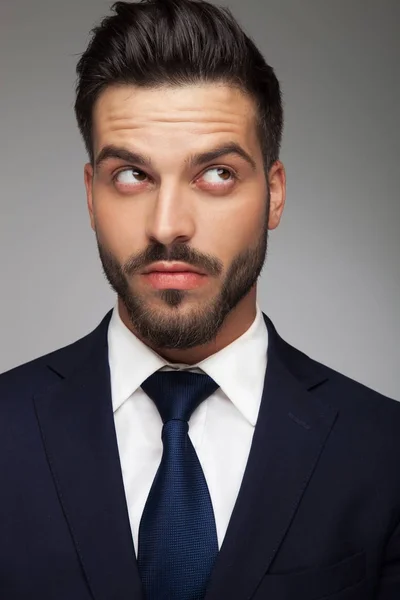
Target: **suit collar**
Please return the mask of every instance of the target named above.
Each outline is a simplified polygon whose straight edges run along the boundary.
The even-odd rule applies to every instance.
[[[109,310],[94,330],[75,342],[63,348],[57,350],[49,354],[45,357],[48,368],[60,376],[60,378],[65,379],[75,375],[79,377],[79,371],[85,368],[86,361],[92,361],[98,359],[102,356],[102,351],[107,355],[107,333],[113,310]]]
[[[305,354],[291,345],[281,338],[271,320],[267,315],[263,313],[264,320],[268,329],[269,341],[268,356],[273,358],[284,367],[293,378],[298,381],[299,385],[303,386],[305,390],[310,390],[323,383],[329,379],[329,370],[323,365],[313,360]]]
[[[328,370],[322,365],[314,361],[281,338],[271,320],[266,314],[262,312],[268,333],[268,356],[274,356],[280,360],[295,379],[296,378],[307,390],[322,383],[328,379]],[[74,343],[48,355],[47,360],[48,367],[63,378],[68,377],[86,361],[97,348],[103,348],[107,353],[107,337],[109,324],[114,310],[110,310],[104,317],[98,326],[90,333]]]

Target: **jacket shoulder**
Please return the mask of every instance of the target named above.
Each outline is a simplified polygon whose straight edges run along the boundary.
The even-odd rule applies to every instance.
[[[285,361],[290,371],[300,380],[307,380],[309,373],[318,372],[320,381],[316,386],[320,395],[330,404],[343,411],[360,415],[360,412],[386,415],[395,419],[398,427],[400,419],[400,402],[393,398],[387,396],[315,359],[281,339],[281,351],[285,357]]]
[[[108,322],[111,314],[111,310],[94,330],[69,344],[8,370],[0,375],[0,402],[6,393],[8,396],[11,392],[14,397],[27,392],[35,393],[47,388],[59,381],[61,377],[65,377],[71,373],[85,361],[97,343],[105,342]]]

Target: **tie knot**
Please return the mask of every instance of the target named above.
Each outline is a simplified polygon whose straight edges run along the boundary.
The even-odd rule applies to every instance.
[[[205,374],[200,374],[187,371],[167,371],[163,372],[157,371],[142,383],[142,388],[148,396],[152,399],[156,406],[164,423],[173,419],[177,419],[185,421],[189,421],[191,415],[200,403],[212,394],[219,387],[212,378]]]

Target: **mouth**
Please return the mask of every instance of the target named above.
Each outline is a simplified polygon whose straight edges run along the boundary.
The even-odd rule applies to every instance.
[[[188,290],[197,288],[205,284],[209,277],[203,272],[199,271],[190,265],[183,263],[156,263],[143,272],[142,276],[146,283],[155,289],[161,290],[165,289]]]
[[[161,261],[151,265],[142,272],[145,274],[156,272],[161,273],[193,273],[201,275],[206,275],[206,273],[200,269],[196,268],[189,264],[181,262],[165,262]]]

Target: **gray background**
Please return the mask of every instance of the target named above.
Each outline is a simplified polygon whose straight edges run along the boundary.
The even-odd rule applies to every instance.
[[[276,70],[284,91],[286,120],[282,157],[288,173],[288,199],[282,224],[271,236],[268,262],[259,285],[259,301],[283,337],[313,357],[390,396],[400,399],[400,204],[398,191],[399,157],[399,39],[400,3],[396,0],[278,0],[233,0],[228,4]],[[100,0],[1,0],[0,11],[0,265],[1,279],[0,312],[0,372],[78,339],[94,327],[114,302],[114,295],[104,280],[86,210],[82,168],[86,158],[73,115],[75,65],[88,40],[89,31],[108,10],[110,3]]]

